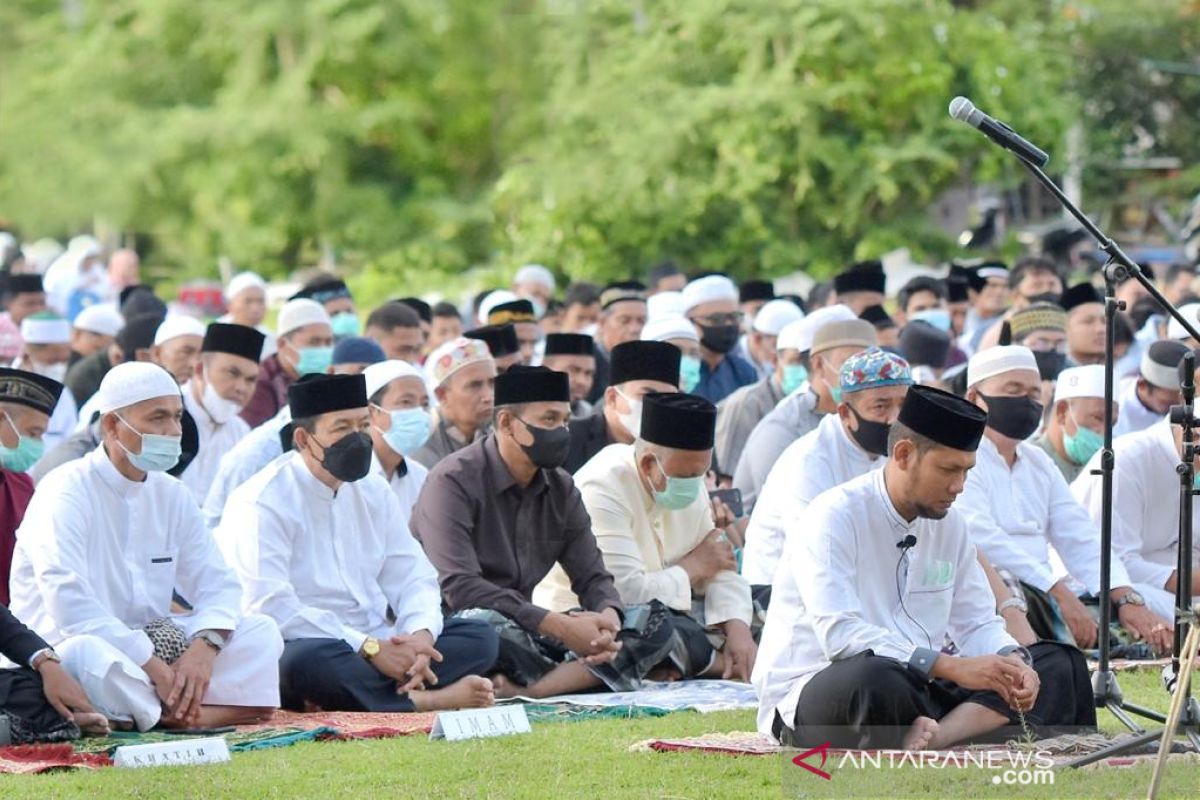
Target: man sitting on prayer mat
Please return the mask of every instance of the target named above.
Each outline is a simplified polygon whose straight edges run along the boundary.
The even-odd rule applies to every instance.
[[[371,418],[365,376],[314,376],[303,377],[289,388],[295,450],[276,460],[232,494],[214,536],[241,579],[246,612],[267,614],[278,623],[286,644],[280,666],[281,692],[285,708],[393,712],[488,706],[493,702],[491,681],[479,676],[496,661],[496,634],[482,622],[443,619],[436,572],[404,524],[408,512],[381,474],[372,474]]]
[[[489,432],[492,413],[493,386],[498,368],[485,342],[467,337],[460,337],[443,344],[429,355],[425,365],[428,381],[438,400],[437,420],[427,441],[412,457],[429,469],[450,454],[484,438]]]
[[[752,681],[759,695],[758,729],[784,744],[803,747],[938,749],[991,734],[1023,718],[1034,730],[1095,725],[1094,700],[1082,654],[1068,646],[1042,642],[1025,651],[1006,631],[963,519],[954,504],[973,465],[986,420],[985,413],[960,398],[929,387],[912,386],[889,433],[889,458],[882,467],[818,496],[789,530]],[[958,656],[939,652],[947,634],[958,644]]]
[[[640,688],[641,679],[665,658],[671,646],[671,628],[663,610],[647,609],[622,622],[623,605],[594,538],[588,514],[570,475],[561,469],[569,444],[569,376],[544,368],[514,367],[496,379],[494,433],[447,457],[431,470],[409,523],[438,571],[444,604],[452,613],[487,620],[500,632],[499,658],[491,673],[498,697],[521,695],[542,697],[606,686],[615,692]],[[583,609],[563,613],[550,611],[530,601],[534,589],[556,562],[561,564]]]
[[[757,649],[750,628],[753,611],[750,585],[738,573],[733,550],[723,531],[716,527],[703,479],[711,463],[717,408],[704,398],[680,393],[654,393],[643,396],[639,438],[632,444],[611,444],[585,465],[575,476],[598,545],[626,608],[658,601],[670,609],[674,643],[670,656],[674,678],[717,677],[748,681]],[[566,611],[579,605],[562,567],[555,567],[535,592],[535,601],[554,611]]]
[[[103,444],[89,455],[56,469],[41,481],[19,530],[11,583],[13,611],[60,653],[66,670],[81,683],[98,711],[111,720],[146,730],[158,725],[189,728],[249,724],[270,715],[278,705],[278,660],[283,647],[276,624],[262,615],[240,617],[241,588],[202,521],[195,501],[180,482],[164,474],[179,459],[183,407],[178,384],[161,366],[145,363],[124,363],[107,372],[98,391]],[[171,614],[174,589],[189,602],[192,610],[185,617]]]
[[[1025,346],[1001,345],[976,353],[968,363],[966,399],[987,412],[987,428],[958,506],[974,541],[997,570],[1019,580],[1034,631],[1043,638],[1091,648],[1097,646],[1098,622],[1079,596],[1100,591],[1100,538],[1098,528],[1071,494],[1062,474],[1043,450],[1027,441],[1042,420],[1041,381],[1033,353]],[[1144,598],[1134,587],[1120,557],[1112,560],[1111,595],[1121,625],[1137,638],[1147,639],[1158,651],[1171,642],[1169,624],[1146,607]],[[1062,562],[1057,569],[1051,559],[1051,546]]]
[[[768,585],[772,583],[783,547],[786,527],[821,493],[882,465],[887,452],[888,432],[913,381],[908,362],[875,346],[847,358],[840,370],[840,399],[835,413],[825,416],[815,429],[788,446],[776,462],[756,503],[746,533],[746,545],[743,556],[742,573],[753,585]]]

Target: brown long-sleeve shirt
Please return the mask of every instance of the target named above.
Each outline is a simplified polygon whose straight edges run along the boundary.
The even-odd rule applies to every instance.
[[[444,458],[429,474],[412,513],[409,527],[438,571],[444,602],[452,613],[473,607],[497,610],[530,631],[536,631],[548,611],[529,602],[534,588],[557,562],[561,564],[583,608],[595,612],[611,607],[623,613],[621,600],[592,533],[590,519],[570,475],[562,470],[539,470],[531,484],[522,489],[503,462],[493,434]]]

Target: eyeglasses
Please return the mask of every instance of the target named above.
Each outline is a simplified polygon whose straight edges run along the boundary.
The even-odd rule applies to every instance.
[[[703,326],[716,327],[727,325],[739,325],[744,319],[744,312],[736,311],[734,312],[716,313],[703,316],[691,317],[691,321],[698,323]]]

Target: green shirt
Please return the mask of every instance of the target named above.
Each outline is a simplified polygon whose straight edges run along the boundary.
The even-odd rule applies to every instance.
[[[1061,457],[1051,441],[1048,432],[1045,432],[1031,442],[1048,454],[1060,471],[1068,484],[1072,483],[1082,471],[1084,465],[1079,465]]]

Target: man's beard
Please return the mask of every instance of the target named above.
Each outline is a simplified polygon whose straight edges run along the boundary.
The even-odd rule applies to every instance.
[[[933,520],[940,520],[946,517],[949,509],[943,510],[936,510],[928,506],[921,504],[915,506],[918,517]]]

